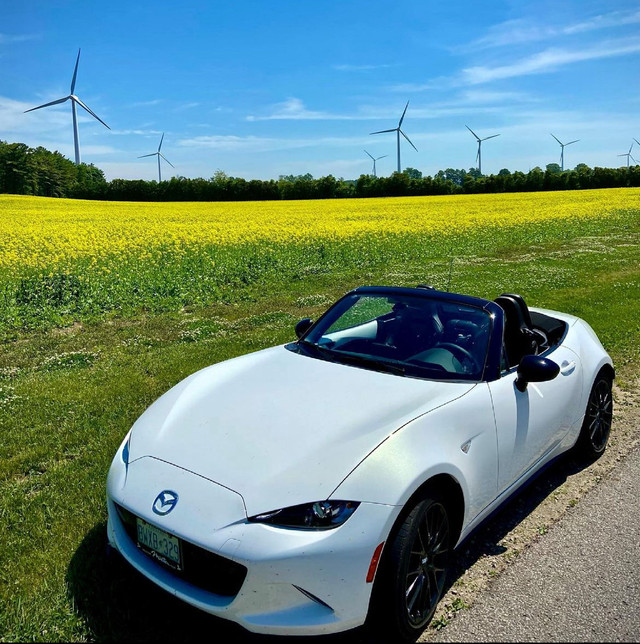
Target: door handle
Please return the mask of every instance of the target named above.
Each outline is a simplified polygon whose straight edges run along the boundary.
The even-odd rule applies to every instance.
[[[566,360],[562,362],[561,367],[561,373],[564,375],[569,375],[575,370],[576,364],[575,360],[570,362]]]

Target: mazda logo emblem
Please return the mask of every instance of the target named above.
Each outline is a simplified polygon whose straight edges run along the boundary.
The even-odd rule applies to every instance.
[[[176,492],[169,490],[164,490],[158,494],[154,501],[152,508],[154,513],[161,516],[166,515],[172,511],[178,502],[178,495]]]

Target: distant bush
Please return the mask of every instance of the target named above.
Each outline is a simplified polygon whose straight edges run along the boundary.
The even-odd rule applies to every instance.
[[[278,180],[251,180],[228,176],[218,169],[210,179],[177,177],[161,182],[154,181],[117,179],[107,182],[102,171],[92,165],[76,165],[58,152],[51,152],[41,147],[33,149],[22,143],[8,143],[0,141],[0,193],[122,201],[246,201],[440,195],[468,193],[490,193],[624,187],[640,187],[640,166],[625,168],[591,168],[581,163],[572,170],[561,171],[558,164],[549,164],[544,171],[537,167],[525,173],[504,168],[496,175],[482,175],[474,168],[467,170],[450,168],[438,171],[434,177],[422,175],[420,171],[409,167],[402,173],[395,172],[389,177],[362,175],[356,180],[347,180],[330,175],[316,179],[309,173],[302,175],[280,175]]]

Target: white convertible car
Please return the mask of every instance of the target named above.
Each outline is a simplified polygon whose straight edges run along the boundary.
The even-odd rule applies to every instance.
[[[140,572],[177,597],[209,613],[235,621],[250,631],[286,635],[321,634],[345,630],[370,622],[404,640],[415,640],[429,622],[444,589],[449,555],[485,517],[551,459],[573,447],[594,459],[605,449],[612,421],[613,363],[589,325],[573,315],[527,307],[520,295],[500,295],[495,301],[421,288],[362,287],[349,292],[315,322],[305,318],[296,325],[297,341],[219,363],[191,375],[154,402],[123,439],[108,475],[108,541]]]

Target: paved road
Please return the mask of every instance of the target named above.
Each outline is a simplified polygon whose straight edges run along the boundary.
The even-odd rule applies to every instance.
[[[471,608],[460,612],[450,625],[438,633],[432,641],[441,642],[517,641],[542,642],[585,642],[640,641],[640,450],[636,449],[538,542],[534,544],[509,568],[492,585]]]

